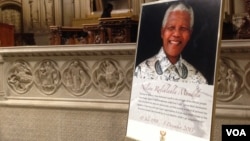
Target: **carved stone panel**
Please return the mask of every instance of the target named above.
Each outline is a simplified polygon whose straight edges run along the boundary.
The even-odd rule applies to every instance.
[[[133,64],[133,62],[129,62],[131,63],[128,63],[126,67],[127,69],[125,73],[126,86],[127,85],[131,90],[132,86],[132,82],[134,70],[133,66],[135,66],[131,64]]]
[[[33,81],[32,76],[33,76],[29,63],[24,61],[25,60],[18,60],[13,63],[11,68],[9,69],[7,79],[7,83],[11,88],[14,91],[19,94],[23,94],[30,90],[31,86],[32,88]]]
[[[250,92],[250,61],[246,66],[245,68],[244,81],[246,87],[249,92]]]
[[[95,85],[101,93],[105,96],[111,97],[117,95],[120,90],[123,86],[124,76],[122,69],[119,67],[118,62],[112,59],[105,59],[96,63],[93,69],[93,81]]]
[[[217,86],[218,84],[217,95],[217,99],[220,101],[230,101],[240,96],[239,90],[240,91],[243,87],[243,80],[242,76],[243,72],[240,68],[234,61],[229,58],[223,57],[220,58],[219,63],[220,63],[218,76],[217,80],[218,80]]]
[[[67,89],[70,92],[74,95],[76,96],[80,96],[86,93],[89,88],[90,88],[91,84],[91,78],[89,74],[89,69],[87,65],[83,60],[76,59],[71,61],[70,61],[63,72],[62,80],[64,85]]]
[[[57,63],[52,60],[46,60],[48,59],[44,60],[36,66],[35,71],[35,81],[38,88],[44,93],[48,95],[50,95],[54,93],[58,88],[61,83],[61,76],[58,67]]]

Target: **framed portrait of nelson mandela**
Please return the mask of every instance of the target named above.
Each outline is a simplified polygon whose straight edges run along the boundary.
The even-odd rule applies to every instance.
[[[131,93],[126,137],[137,140],[148,141],[172,141],[181,140],[204,141],[209,141],[211,137],[212,124],[213,119],[215,92],[215,79],[217,67],[218,50],[220,43],[220,36],[222,5],[222,0],[204,0],[200,1],[194,0],[163,0],[155,2],[144,3],[141,8],[140,20],[138,34],[136,56]]]

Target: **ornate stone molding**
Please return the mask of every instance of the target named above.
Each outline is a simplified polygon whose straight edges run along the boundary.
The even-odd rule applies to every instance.
[[[6,48],[2,47],[0,49],[0,54],[4,57],[12,57],[10,58],[19,57],[27,57],[31,56],[36,57],[41,57],[62,56],[108,56],[113,55],[111,56],[120,55],[135,55],[135,49],[136,47],[134,43],[125,43],[121,44],[100,44],[96,45],[96,44],[75,45],[58,45],[38,46],[27,46],[7,47]]]
[[[22,47],[1,48],[0,53],[3,61],[0,65],[0,68],[3,68],[1,72],[1,78],[3,78],[2,86],[0,89],[3,91],[2,98],[6,100],[0,101],[0,103],[4,105],[29,106],[33,105],[41,107],[51,106],[62,107],[65,105],[65,107],[86,108],[109,110],[123,110],[128,108],[130,93],[132,73],[134,63],[135,49],[135,44],[116,44],[92,45],[88,45],[60,46],[38,46],[32,47],[28,46]],[[51,102],[56,103],[57,104],[45,104]]]
[[[233,118],[231,117],[238,118],[250,118],[250,107],[249,100],[250,96],[249,92],[250,92],[249,86],[250,82],[249,75],[250,77],[250,63],[249,58],[250,48],[250,44],[249,40],[230,40],[226,41],[222,41],[221,48],[220,59],[219,64],[217,81],[218,81],[217,85],[216,110],[216,116],[222,117]]]

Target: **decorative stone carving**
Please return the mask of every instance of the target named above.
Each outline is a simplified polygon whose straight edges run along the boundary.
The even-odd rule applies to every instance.
[[[126,78],[125,76],[126,80],[125,78],[127,86],[131,89],[132,85],[132,82],[134,70],[132,63],[133,64],[131,61],[126,67],[127,69],[128,67],[128,69],[125,74]]]
[[[250,62],[246,65],[245,69],[245,73],[243,79],[244,77],[244,83],[248,91],[250,91]]]
[[[64,85],[72,94],[76,96],[80,96],[86,93],[89,88],[89,87],[91,84],[91,78],[89,74],[89,69],[84,61],[80,60],[72,60],[67,66],[63,73],[62,80]]]
[[[22,60],[18,60],[14,62],[12,66],[9,70],[8,73],[7,82],[10,87],[17,93],[19,94],[23,94],[30,90],[31,87],[33,83],[32,76],[32,72],[30,68],[30,65],[26,62]]]
[[[124,75],[121,69],[116,61],[112,59],[104,59],[96,64],[93,70],[93,79],[94,83],[97,88],[103,95],[108,96],[114,96],[118,94],[123,85]]]
[[[217,80],[218,80],[217,86],[218,84],[217,99],[220,101],[230,101],[235,99],[240,96],[239,93],[239,92],[243,86],[243,81],[242,77],[243,71],[239,69],[239,68],[236,63],[232,60],[228,58],[221,58],[219,61],[220,65],[219,68],[219,72]]]
[[[55,62],[51,60],[44,60],[36,67],[35,72],[35,81],[37,86],[41,91],[47,95],[51,95],[52,94],[56,91],[59,86],[61,82],[61,76],[57,66],[56,62]]]

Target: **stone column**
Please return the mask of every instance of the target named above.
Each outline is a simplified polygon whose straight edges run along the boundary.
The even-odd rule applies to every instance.
[[[75,17],[73,18],[77,19],[86,18],[86,15],[90,15],[91,10],[90,1],[91,0],[75,0],[74,4],[75,6],[74,5],[75,10],[74,8],[75,13]]]
[[[62,1],[60,0],[54,0],[54,5],[55,19],[55,25],[61,26],[62,24]]]
[[[85,1],[80,0],[81,3],[80,4],[81,7],[79,8],[81,8],[80,15],[81,18],[86,18],[87,15],[90,15],[91,11],[90,4],[90,0],[83,0]]]

